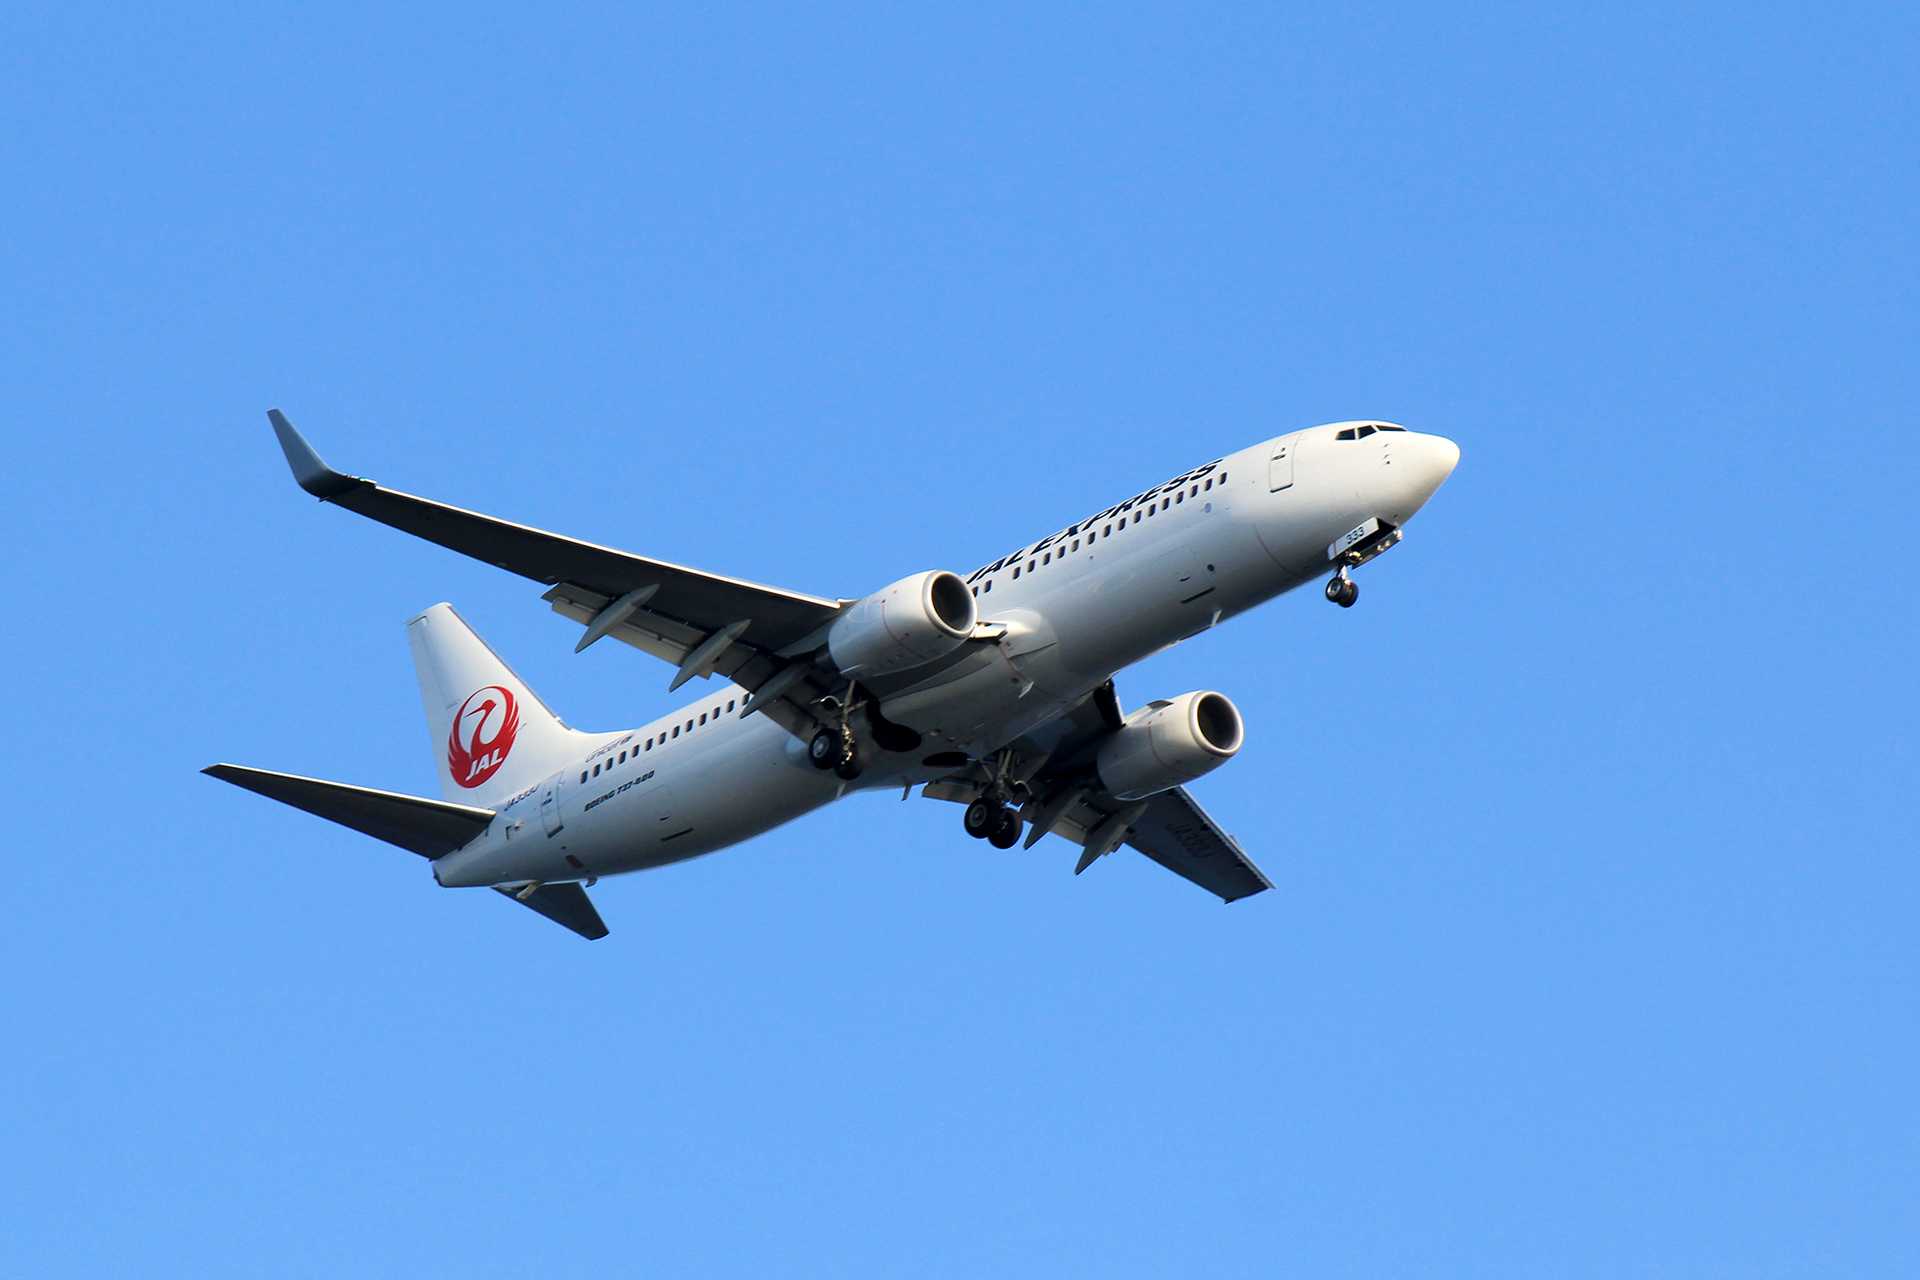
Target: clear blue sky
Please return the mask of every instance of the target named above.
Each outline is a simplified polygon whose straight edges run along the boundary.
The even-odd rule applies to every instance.
[[[1916,15],[1900,5],[1060,6],[116,6],[12,4],[0,19],[0,392],[5,434],[7,892],[0,894],[0,1271],[20,1276],[903,1277],[1911,1276],[1920,1266],[1914,726]],[[449,599],[576,725],[614,729],[673,707],[666,666],[611,643],[584,654],[532,585],[309,500],[295,490],[264,422],[282,406],[336,466],[411,491],[728,574],[849,597],[927,567],[963,570],[1192,465],[1300,425],[1374,415],[1456,438],[1464,461],[1346,612],[1305,591],[1121,675],[1123,701],[1218,687],[1248,716],[1249,746],[1195,789],[1279,886],[1228,908],[1130,853],[1074,878],[1067,844],[1002,854],[963,836],[954,806],[868,795],[719,856],[598,886],[612,937],[591,945],[489,893],[437,890],[419,859],[196,775],[218,759],[431,795],[434,779],[402,621]]]

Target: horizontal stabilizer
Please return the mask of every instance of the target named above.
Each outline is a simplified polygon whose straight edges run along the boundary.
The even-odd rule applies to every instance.
[[[461,847],[485,831],[496,814],[490,810],[221,763],[206,767],[202,772],[434,860]]]
[[[595,940],[607,936],[609,932],[584,889],[578,883],[564,882],[543,885],[529,893],[495,885],[497,891],[521,903],[589,940]]]

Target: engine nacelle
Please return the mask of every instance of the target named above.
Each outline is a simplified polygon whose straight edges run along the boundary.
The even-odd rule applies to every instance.
[[[976,601],[962,579],[949,571],[931,571],[908,577],[859,601],[830,626],[827,643],[832,662],[843,675],[859,678],[913,667],[949,654],[971,634],[977,618]]]
[[[1222,764],[1237,752],[1244,738],[1242,718],[1233,703],[1218,692],[1202,691],[1150,703],[1128,716],[1122,726],[1101,745],[1096,758],[1101,783],[1118,798],[1134,800],[1190,782]]]

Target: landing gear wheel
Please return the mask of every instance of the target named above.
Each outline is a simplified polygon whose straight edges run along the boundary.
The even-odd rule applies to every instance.
[[[1019,841],[1023,828],[1023,824],[1015,811],[1008,808],[1001,808],[998,813],[998,822],[987,838],[994,847],[1002,849],[1010,849]]]
[[[998,829],[998,820],[1001,809],[986,799],[978,799],[967,805],[963,818],[963,825],[967,834],[975,838],[987,838]]]
[[[843,746],[843,757],[834,767],[835,775],[845,781],[852,781],[858,778],[864,769],[865,753],[858,741],[848,741]]]
[[[842,744],[840,735],[832,729],[823,729],[815,735],[809,744],[808,755],[810,762],[817,768],[823,770],[834,768],[840,761],[842,754]]]
[[[1358,584],[1349,578],[1342,576],[1336,576],[1329,581],[1325,590],[1326,598],[1344,608],[1350,608],[1357,601],[1359,592]]]
[[[856,779],[865,768],[865,753],[858,741],[844,735],[837,729],[822,729],[808,744],[808,758],[815,767],[822,770],[832,769],[839,778],[848,781]]]

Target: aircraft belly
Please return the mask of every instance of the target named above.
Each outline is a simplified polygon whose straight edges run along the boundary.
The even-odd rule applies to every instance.
[[[740,730],[741,736],[658,769],[654,784],[634,795],[624,809],[610,814],[592,853],[583,857],[594,874],[619,874],[683,861],[725,848],[772,829],[830,802],[838,792],[838,780],[794,758],[789,734],[763,717],[756,717]]]
[[[1261,550],[1252,519],[1216,516],[1207,524],[1175,540],[1152,543],[1068,579],[1030,604],[990,616],[993,623],[1008,627],[1008,635],[925,684],[884,700],[883,712],[889,719],[980,753],[1032,730],[1120,670],[1212,625],[1216,614],[1234,614],[1297,583],[1298,576],[1279,571]]]
[[[889,720],[913,727],[920,732],[961,744],[974,743],[1017,714],[1026,698],[1039,699],[1035,706],[1057,706],[1016,661],[1004,644],[983,647],[979,654],[938,684],[908,692],[882,703],[882,712]]]
[[[1082,580],[1048,607],[1060,639],[1055,660],[1084,692],[1121,669],[1211,626],[1216,612],[1236,612],[1246,607],[1249,590],[1270,593],[1281,588],[1269,565],[1263,573],[1249,558],[1259,553],[1248,522],[1215,515],[1207,525],[1172,543],[1149,547]]]
[[[535,818],[510,829],[502,823],[477,846],[445,857],[435,867],[442,885],[483,886],[524,880],[569,881],[646,869],[700,856],[753,837],[832,801],[839,781],[810,767],[791,750],[792,736],[763,717],[754,717],[702,750],[668,749],[657,753],[657,762],[629,777],[593,779],[584,787],[574,784],[565,804],[564,824],[550,837]]]

